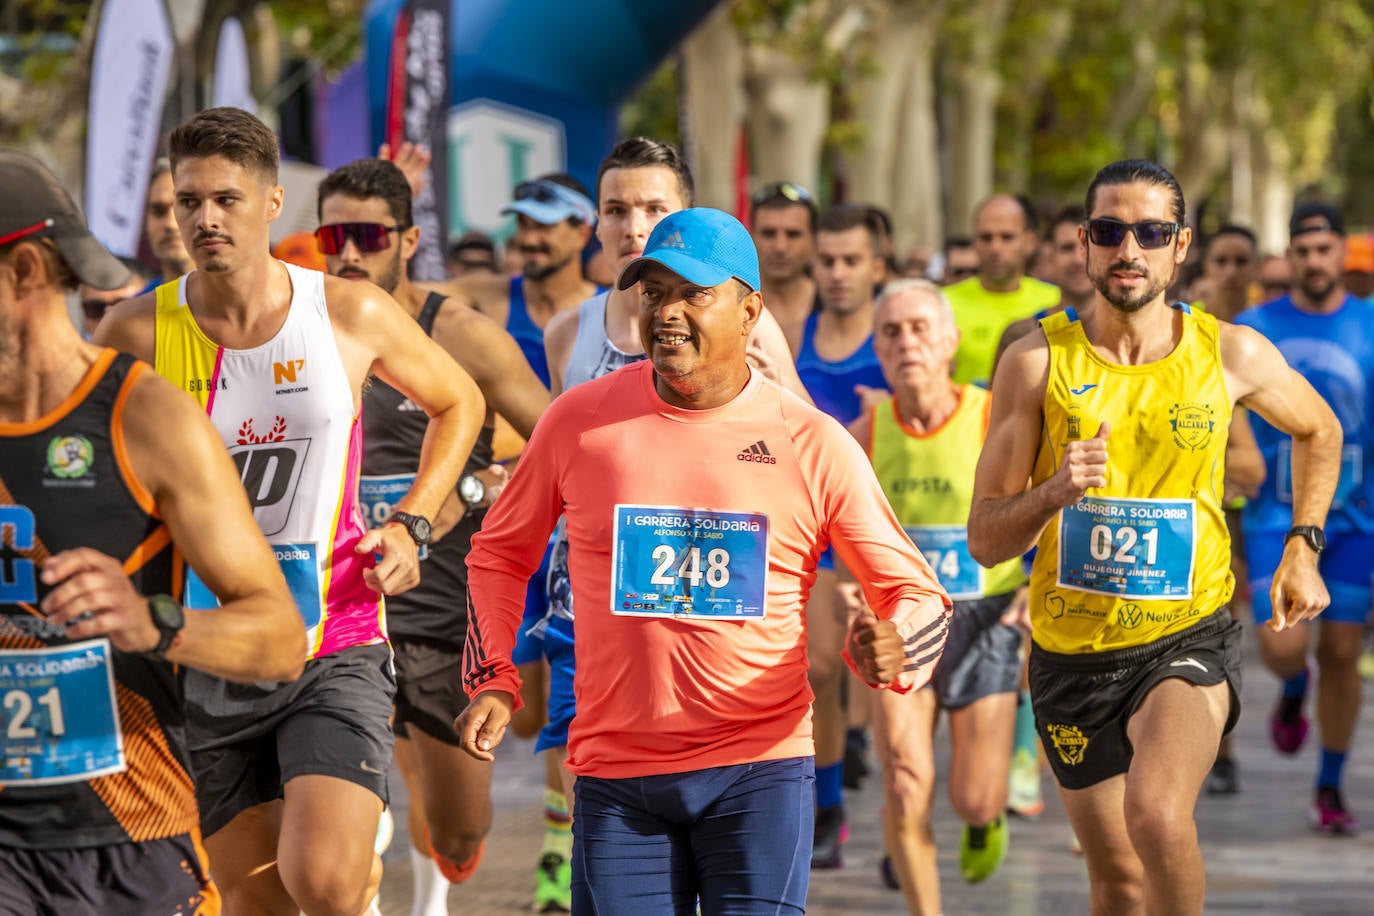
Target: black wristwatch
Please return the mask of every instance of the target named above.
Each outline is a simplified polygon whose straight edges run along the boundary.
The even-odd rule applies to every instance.
[[[157,659],[165,659],[167,653],[183,628],[185,623],[184,609],[171,595],[157,594],[149,597],[147,602],[151,618],[160,633],[159,643],[146,653]]]
[[[482,507],[486,500],[487,491],[485,483],[474,474],[465,474],[460,479],[457,486],[458,495],[468,510],[472,511]]]
[[[1317,526],[1305,525],[1292,527],[1285,536],[1285,542],[1294,537],[1301,537],[1316,555],[1320,555],[1326,548],[1326,539],[1322,528]]]
[[[432,527],[429,520],[421,516],[395,510],[388,518],[388,522],[396,522],[401,524],[405,527],[416,544],[421,547],[427,546],[431,540]]]

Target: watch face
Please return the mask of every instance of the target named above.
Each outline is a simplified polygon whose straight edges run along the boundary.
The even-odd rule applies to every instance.
[[[149,608],[155,624],[160,629],[180,629],[184,624],[184,614],[180,604],[169,596],[159,594],[149,598]]]
[[[417,542],[426,543],[430,540],[431,534],[431,523],[422,517],[414,517],[412,523],[412,533]]]

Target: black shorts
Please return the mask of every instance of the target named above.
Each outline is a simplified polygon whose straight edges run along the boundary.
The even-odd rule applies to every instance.
[[[1029,668],[1030,689],[1037,728],[1049,762],[1061,787],[1081,790],[1128,771],[1133,752],[1127,733],[1128,722],[1153,687],[1167,678],[1179,678],[1202,687],[1227,682],[1230,688],[1231,704],[1225,732],[1232,730],[1240,714],[1241,656],[1240,641],[1243,628],[1224,607],[1192,627],[1141,646],[1107,652],[1072,655],[1053,653],[1032,645]]]
[[[1018,693],[1020,685],[1022,632],[1019,628],[1001,623],[1000,618],[1015,597],[1015,592],[954,603],[947,641],[931,681],[940,705],[949,710],[961,709],[982,698],[1000,693]]]
[[[0,916],[134,916],[184,914],[219,914],[221,904],[220,895],[210,880],[205,852],[196,836],[182,835],[163,839],[75,849],[24,849],[0,846]]]
[[[250,721],[240,715],[194,722],[191,756],[203,832],[210,837],[246,809],[283,797],[284,784],[301,775],[324,775],[344,779],[364,787],[388,803],[387,774],[395,743],[389,722],[396,688],[390,647],[385,643],[351,648],[308,661],[300,679],[277,688],[281,703],[257,703],[258,716]]]
[[[413,726],[438,741],[455,746],[461,745],[459,737],[453,728],[453,720],[468,706],[468,698],[462,684],[462,646],[434,640],[397,638],[391,641],[395,656],[397,687],[393,727],[397,736],[406,737],[408,727]]]

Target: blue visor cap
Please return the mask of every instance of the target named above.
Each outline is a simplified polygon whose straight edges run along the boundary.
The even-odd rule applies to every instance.
[[[643,255],[626,266],[616,283],[623,291],[638,282],[649,263],[659,263],[690,283],[703,287],[715,287],[734,277],[756,292],[760,287],[758,255],[751,235],[737,219],[722,211],[709,208],[692,208],[671,213],[656,225],[647,242]]]
[[[546,179],[523,182],[516,186],[513,201],[502,210],[502,214],[522,214],[543,225],[554,225],[570,218],[576,218],[587,224],[595,223],[595,207],[588,197],[568,187]]]

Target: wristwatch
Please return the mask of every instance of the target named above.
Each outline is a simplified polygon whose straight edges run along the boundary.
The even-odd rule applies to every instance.
[[[1292,527],[1285,536],[1285,542],[1294,537],[1300,537],[1304,540],[1314,553],[1320,555],[1326,548],[1326,539],[1322,528],[1317,526],[1306,525]]]
[[[424,517],[400,511],[395,511],[388,517],[388,522],[396,522],[402,524],[407,530],[417,545],[421,547],[427,546],[431,540],[432,527],[430,521]]]
[[[149,597],[147,603],[152,621],[160,633],[159,643],[146,653],[156,659],[165,659],[167,653],[186,623],[183,607],[168,594],[156,594]]]
[[[474,474],[465,474],[460,478],[457,488],[458,495],[469,511],[480,508],[485,503],[487,493],[486,486],[481,479]]]

